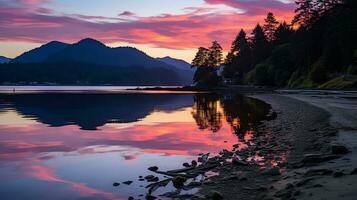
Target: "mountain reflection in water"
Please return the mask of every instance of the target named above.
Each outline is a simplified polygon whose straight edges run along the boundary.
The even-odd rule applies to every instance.
[[[218,95],[214,94],[31,94],[20,94],[16,95],[0,95],[0,176],[3,181],[0,184],[0,195],[6,199],[75,199],[79,198],[94,199],[125,199],[129,196],[137,197],[145,192],[143,186],[147,183],[136,181],[139,175],[148,175],[147,166],[156,165],[162,170],[180,168],[181,164],[196,158],[196,154],[210,152],[215,155],[224,148],[230,149],[233,144],[240,143],[242,147],[248,143],[252,133],[262,120],[266,120],[271,108],[268,104],[261,101],[235,94]],[[133,184],[129,186],[122,186],[113,189],[112,185],[113,181],[126,181],[133,180]]]

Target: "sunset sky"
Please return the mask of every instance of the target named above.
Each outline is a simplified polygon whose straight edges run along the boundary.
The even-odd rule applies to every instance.
[[[227,50],[238,31],[243,28],[249,33],[258,22],[262,22],[268,11],[273,12],[279,21],[285,20],[289,22],[294,14],[295,5],[293,0],[0,0],[0,56],[15,57],[23,52],[53,40],[74,43],[81,39],[89,37],[99,40],[110,46],[134,46],[155,57],[170,56],[191,61],[198,46],[209,46],[212,40],[218,40],[222,45]]]

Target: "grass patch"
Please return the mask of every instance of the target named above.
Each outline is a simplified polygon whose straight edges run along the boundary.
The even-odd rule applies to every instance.
[[[324,83],[317,88],[324,89],[346,89],[357,88],[357,77],[355,76],[342,76],[335,78]]]

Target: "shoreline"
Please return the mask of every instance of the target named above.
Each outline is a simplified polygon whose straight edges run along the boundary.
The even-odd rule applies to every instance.
[[[355,199],[357,193],[354,186],[357,182],[353,174],[357,174],[357,139],[351,141],[351,133],[345,130],[344,126],[338,127],[330,121],[341,113],[334,113],[323,107],[314,105],[312,98],[318,103],[322,101],[313,94],[308,98],[303,98],[305,94],[297,94],[257,93],[248,96],[262,100],[270,104],[273,110],[272,115],[276,113],[276,119],[264,121],[255,132],[251,144],[245,149],[235,152],[238,146],[224,150],[217,156],[206,158],[207,162],[191,169],[172,170],[179,173],[183,171],[183,176],[190,175],[190,170],[214,172],[217,176],[208,176],[200,183],[192,181],[186,187],[199,188],[198,192],[191,195],[180,195],[180,193],[171,193],[160,196],[175,199],[310,199],[337,199],[343,197],[343,199]],[[256,158],[263,158],[264,164],[257,162]],[[167,174],[173,176],[172,180],[182,174]],[[198,157],[202,160],[205,155]],[[320,98],[327,95],[323,93]],[[356,106],[357,112],[357,102],[354,102]],[[346,151],[345,146],[350,150]],[[349,131],[357,129],[349,129]],[[357,138],[357,134],[353,137]]]

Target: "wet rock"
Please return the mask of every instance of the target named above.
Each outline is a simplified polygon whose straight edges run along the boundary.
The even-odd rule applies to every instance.
[[[331,150],[332,154],[347,154],[349,152],[347,148],[344,146],[340,144],[332,144],[331,146]]]
[[[190,167],[192,166],[188,163],[183,163],[183,166],[186,167]]]
[[[331,175],[333,172],[333,170],[327,169],[308,169],[310,170],[306,171],[304,175],[307,176],[323,175]]]
[[[313,180],[313,178],[306,178],[304,179],[303,179],[297,182],[296,185],[296,186],[300,187],[304,185]]]
[[[191,165],[192,167],[196,167],[198,165],[197,161],[193,160],[192,159]]]
[[[275,167],[268,169],[263,172],[264,176],[265,175],[277,176],[281,174],[280,172],[280,168],[276,167]]]
[[[337,155],[333,155],[317,154],[305,154],[301,162],[305,165],[308,165],[315,164],[331,160],[338,158],[340,157]]]
[[[301,193],[301,191],[297,190],[292,194],[295,196],[299,196]]]
[[[220,192],[216,191],[212,191],[212,192],[209,196],[210,199],[215,200],[221,200],[225,198],[223,196]]]
[[[184,187],[185,190],[189,190],[200,186],[203,184],[200,182],[193,181],[191,182],[185,186]]]
[[[357,173],[357,168],[353,169],[350,173],[350,175],[356,175]]]
[[[290,191],[286,190],[281,190],[277,192],[273,195],[276,197],[278,197],[282,199],[288,199],[292,197],[292,195]]]
[[[210,154],[208,152],[207,154],[203,154],[199,157],[198,158],[198,162],[203,163],[205,163],[207,161]]]
[[[148,182],[155,182],[159,181],[159,178],[158,177],[154,177],[150,179],[147,179]]]
[[[128,185],[129,185],[133,183],[133,181],[125,181],[121,183]]]
[[[148,180],[155,178],[156,177],[152,175],[148,175],[144,177],[147,181]]]
[[[116,187],[120,185],[120,183],[115,182],[114,181],[113,186]]]
[[[157,166],[152,166],[147,169],[149,170],[155,172],[159,169]]]
[[[145,196],[145,199],[148,200],[154,200],[158,198],[149,194]]]
[[[134,197],[130,196],[129,195],[128,200],[134,200]]]
[[[334,173],[333,172],[333,177],[337,177],[335,178],[340,177],[346,175],[341,171],[339,171]]]
[[[294,185],[292,183],[288,183],[285,188],[285,189],[289,189],[294,188]]]
[[[185,183],[187,179],[185,177],[179,176],[177,176],[172,179],[172,180],[174,187],[179,189],[182,188],[183,188],[184,184]]]
[[[237,165],[246,166],[249,164],[246,162],[241,160],[237,157],[233,157],[232,160],[232,164]]]

